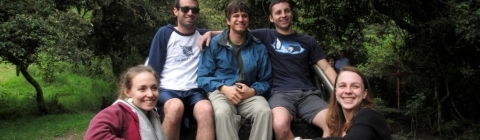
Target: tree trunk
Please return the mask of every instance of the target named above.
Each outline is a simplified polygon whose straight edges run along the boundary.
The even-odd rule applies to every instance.
[[[400,76],[398,76],[397,79],[397,109],[400,110],[400,85],[401,87],[400,80]],[[400,70],[397,70],[398,73],[400,73]]]
[[[121,69],[122,66],[122,62],[120,61],[126,61],[124,60],[120,60],[114,55],[116,54],[109,54],[111,60],[112,70],[113,73],[117,78],[121,76],[122,70],[121,71],[122,67]]]
[[[40,113],[44,114],[48,114],[48,112],[45,105],[43,94],[43,92],[40,85],[39,84],[27,71],[27,67],[24,67],[20,68],[20,71],[25,78],[30,84],[34,86],[35,89],[37,94],[36,95],[36,99],[37,103]]]
[[[435,78],[434,92],[436,101],[437,103],[437,119],[438,123],[437,126],[437,130],[440,134],[441,136],[441,128],[442,118],[441,115],[442,117],[442,112],[441,110],[442,106],[441,102],[442,103],[439,98],[440,98],[439,95],[438,91],[437,78]]]

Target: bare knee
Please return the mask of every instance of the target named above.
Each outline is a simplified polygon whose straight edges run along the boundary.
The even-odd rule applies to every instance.
[[[213,121],[214,112],[213,109],[212,104],[207,100],[202,100],[197,103],[196,104],[194,108],[194,117],[196,118],[197,122],[204,121]]]
[[[171,121],[175,123],[181,121],[183,116],[184,108],[183,102],[177,98],[171,98],[173,99],[169,99],[164,105],[164,110],[165,118],[167,121]]]
[[[275,108],[272,110],[273,118],[273,123],[272,125],[276,135],[281,136],[282,136],[284,133],[286,137],[290,131],[290,125],[291,121],[293,118],[287,110],[283,108],[284,109],[279,109]]]
[[[276,116],[278,117],[275,117],[274,115],[273,120],[273,125],[272,123],[273,128],[276,132],[279,131],[279,132],[284,131],[289,131],[290,129],[290,125],[291,121],[290,120],[286,118]]]

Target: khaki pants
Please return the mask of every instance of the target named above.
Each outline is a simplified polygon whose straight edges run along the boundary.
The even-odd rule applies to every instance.
[[[240,128],[241,124],[241,116],[249,120],[253,123],[249,139],[252,140],[272,140],[272,115],[271,110],[267,101],[263,96],[254,96],[244,100],[237,105],[233,105],[227,97],[218,90],[209,93],[209,98],[213,106],[214,111],[215,115],[215,124],[216,136],[217,140],[238,140],[238,132]]]

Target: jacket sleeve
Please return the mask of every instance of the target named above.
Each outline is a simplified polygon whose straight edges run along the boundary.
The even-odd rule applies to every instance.
[[[167,28],[163,27],[157,31],[157,32],[152,41],[150,49],[148,58],[148,62],[147,64],[153,68],[159,77],[160,77],[166,60],[166,56],[167,50],[166,51],[168,40],[169,39],[171,34],[167,34],[166,32]]]
[[[258,52],[259,50],[260,59],[259,61],[260,65],[257,77],[258,80],[251,85],[250,87],[255,89],[257,95],[263,96],[269,89],[270,87],[270,83],[272,82],[271,65],[266,47],[262,44],[262,45],[257,46],[254,48],[259,48]]]
[[[91,121],[85,134],[84,140],[123,140],[123,138],[117,138],[116,133],[121,133],[122,129],[122,124],[121,126],[122,118],[122,114],[118,111],[113,111],[106,108],[98,113]],[[110,106],[109,108],[112,107],[116,107],[114,106]]]
[[[207,92],[211,92],[218,89],[220,86],[224,85],[224,81],[216,77],[215,72],[217,68],[216,65],[215,58],[214,60],[216,53],[214,52],[218,49],[218,45],[217,42],[220,36],[217,36],[212,39],[210,43],[210,47],[205,48],[205,49],[200,58],[199,63],[198,72],[198,76],[197,80],[198,86],[205,90]]]

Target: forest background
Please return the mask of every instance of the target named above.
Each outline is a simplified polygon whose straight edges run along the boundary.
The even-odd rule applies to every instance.
[[[477,116],[480,104],[480,98],[476,91],[480,91],[480,46],[480,0],[434,0],[428,1],[352,0],[294,0],[294,28],[297,32],[307,34],[316,38],[327,55],[337,56],[339,50],[345,50],[352,65],[357,66],[368,75],[379,110],[385,114],[392,129],[392,133],[412,139],[417,139],[426,136],[449,139],[480,139],[480,120]],[[0,112],[1,127],[0,131],[2,139],[13,139],[21,137],[29,139],[48,139],[52,137],[63,137],[67,132],[83,136],[86,126],[72,128],[66,124],[87,123],[94,114],[111,103],[116,97],[116,78],[125,69],[142,63],[148,55],[151,40],[158,29],[163,25],[176,23],[172,12],[173,0],[1,0],[0,5]],[[201,11],[197,27],[215,30],[226,29],[225,16],[222,11],[228,0],[199,0]],[[250,29],[263,28],[274,28],[268,19],[269,0],[246,0],[251,4],[253,13],[250,17]],[[52,133],[43,135],[34,131],[50,126]],[[52,121],[62,117],[77,123]],[[32,125],[28,129],[24,129],[23,125]],[[45,122],[54,122],[46,126]]]

